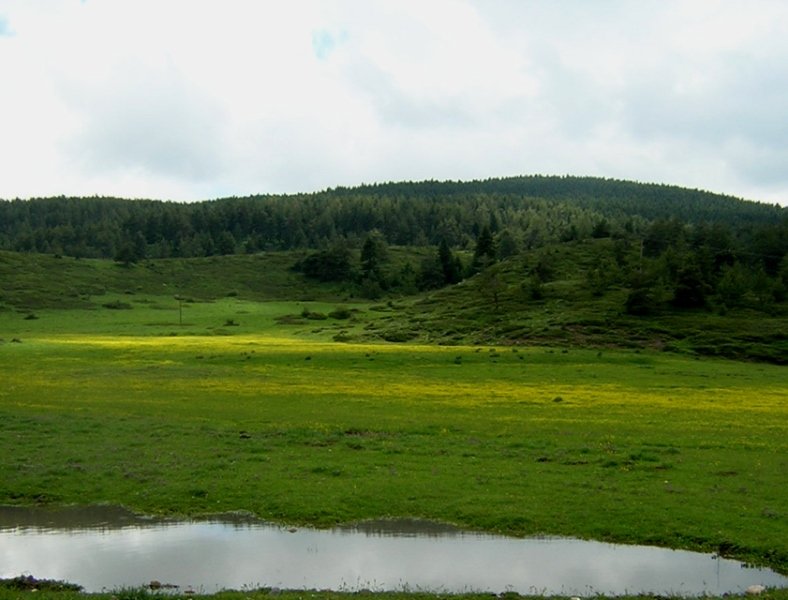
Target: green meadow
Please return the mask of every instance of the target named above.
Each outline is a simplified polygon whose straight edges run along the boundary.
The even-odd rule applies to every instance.
[[[450,522],[466,528],[520,535],[551,534],[718,552],[788,572],[788,382],[785,367],[647,351],[542,347],[335,342],[364,331],[386,318],[386,305],[302,301],[255,302],[231,296],[209,302],[140,293],[101,296],[101,306],[0,312],[0,505],[119,504],[142,513],[189,515],[244,511],[275,522],[324,526],[378,517],[420,517]]]

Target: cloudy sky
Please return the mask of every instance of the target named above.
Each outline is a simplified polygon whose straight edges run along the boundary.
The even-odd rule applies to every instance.
[[[195,201],[237,194],[302,192],[381,181],[436,179],[472,179],[533,173],[589,175],[682,185],[788,205],[788,0],[0,0],[0,198],[93,194]]]

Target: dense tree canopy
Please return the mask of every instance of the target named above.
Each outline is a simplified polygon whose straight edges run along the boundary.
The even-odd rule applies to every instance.
[[[110,198],[52,198],[0,201],[0,249],[64,254],[85,257],[184,257],[278,249],[325,248],[340,238],[359,248],[371,230],[379,231],[386,243],[396,245],[438,245],[443,239],[453,248],[472,249],[485,227],[501,242],[500,249],[510,255],[513,248],[530,249],[552,241],[623,234],[644,235],[652,221],[661,221],[664,230],[654,230],[646,243],[647,254],[656,253],[674,241],[677,227],[701,223],[739,229],[775,225],[786,218],[786,209],[683,188],[592,178],[533,176],[470,182],[444,182],[394,183],[328,190],[313,194],[232,198],[190,204]],[[761,254],[770,256],[767,271],[775,273],[780,261],[780,239],[772,232],[762,231],[752,238]]]

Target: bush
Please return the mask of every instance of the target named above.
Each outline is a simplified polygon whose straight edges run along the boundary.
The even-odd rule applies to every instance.
[[[313,320],[326,320],[328,317],[325,313],[309,311],[305,306],[301,313],[301,317],[306,319]]]
[[[391,342],[396,342],[400,343],[405,342],[412,340],[417,337],[418,334],[416,332],[405,330],[399,330],[395,331],[391,331],[383,332],[382,336],[384,340]]]
[[[21,575],[11,579],[0,579],[0,588],[3,588],[16,591],[29,591],[33,592],[40,591],[70,591],[77,592],[83,589],[80,585],[58,580],[42,579],[38,579],[30,575]]]
[[[350,318],[353,314],[351,310],[346,307],[338,307],[328,314],[328,316],[334,319],[341,320],[345,320]]]
[[[102,305],[105,308],[115,310],[127,310],[132,309],[132,305],[128,303],[119,300],[109,302]]]

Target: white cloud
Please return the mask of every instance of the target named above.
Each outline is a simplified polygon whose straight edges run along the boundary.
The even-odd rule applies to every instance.
[[[245,0],[121,0],[101,2],[6,0],[0,15],[0,69],[5,81],[0,101],[0,197],[92,193],[197,200],[233,194],[303,191],[382,180],[437,178],[463,179],[526,173],[587,174],[680,184],[788,204],[786,153],[788,82],[788,5],[779,0],[622,1],[537,0],[379,0],[300,0],[296,2]]]

